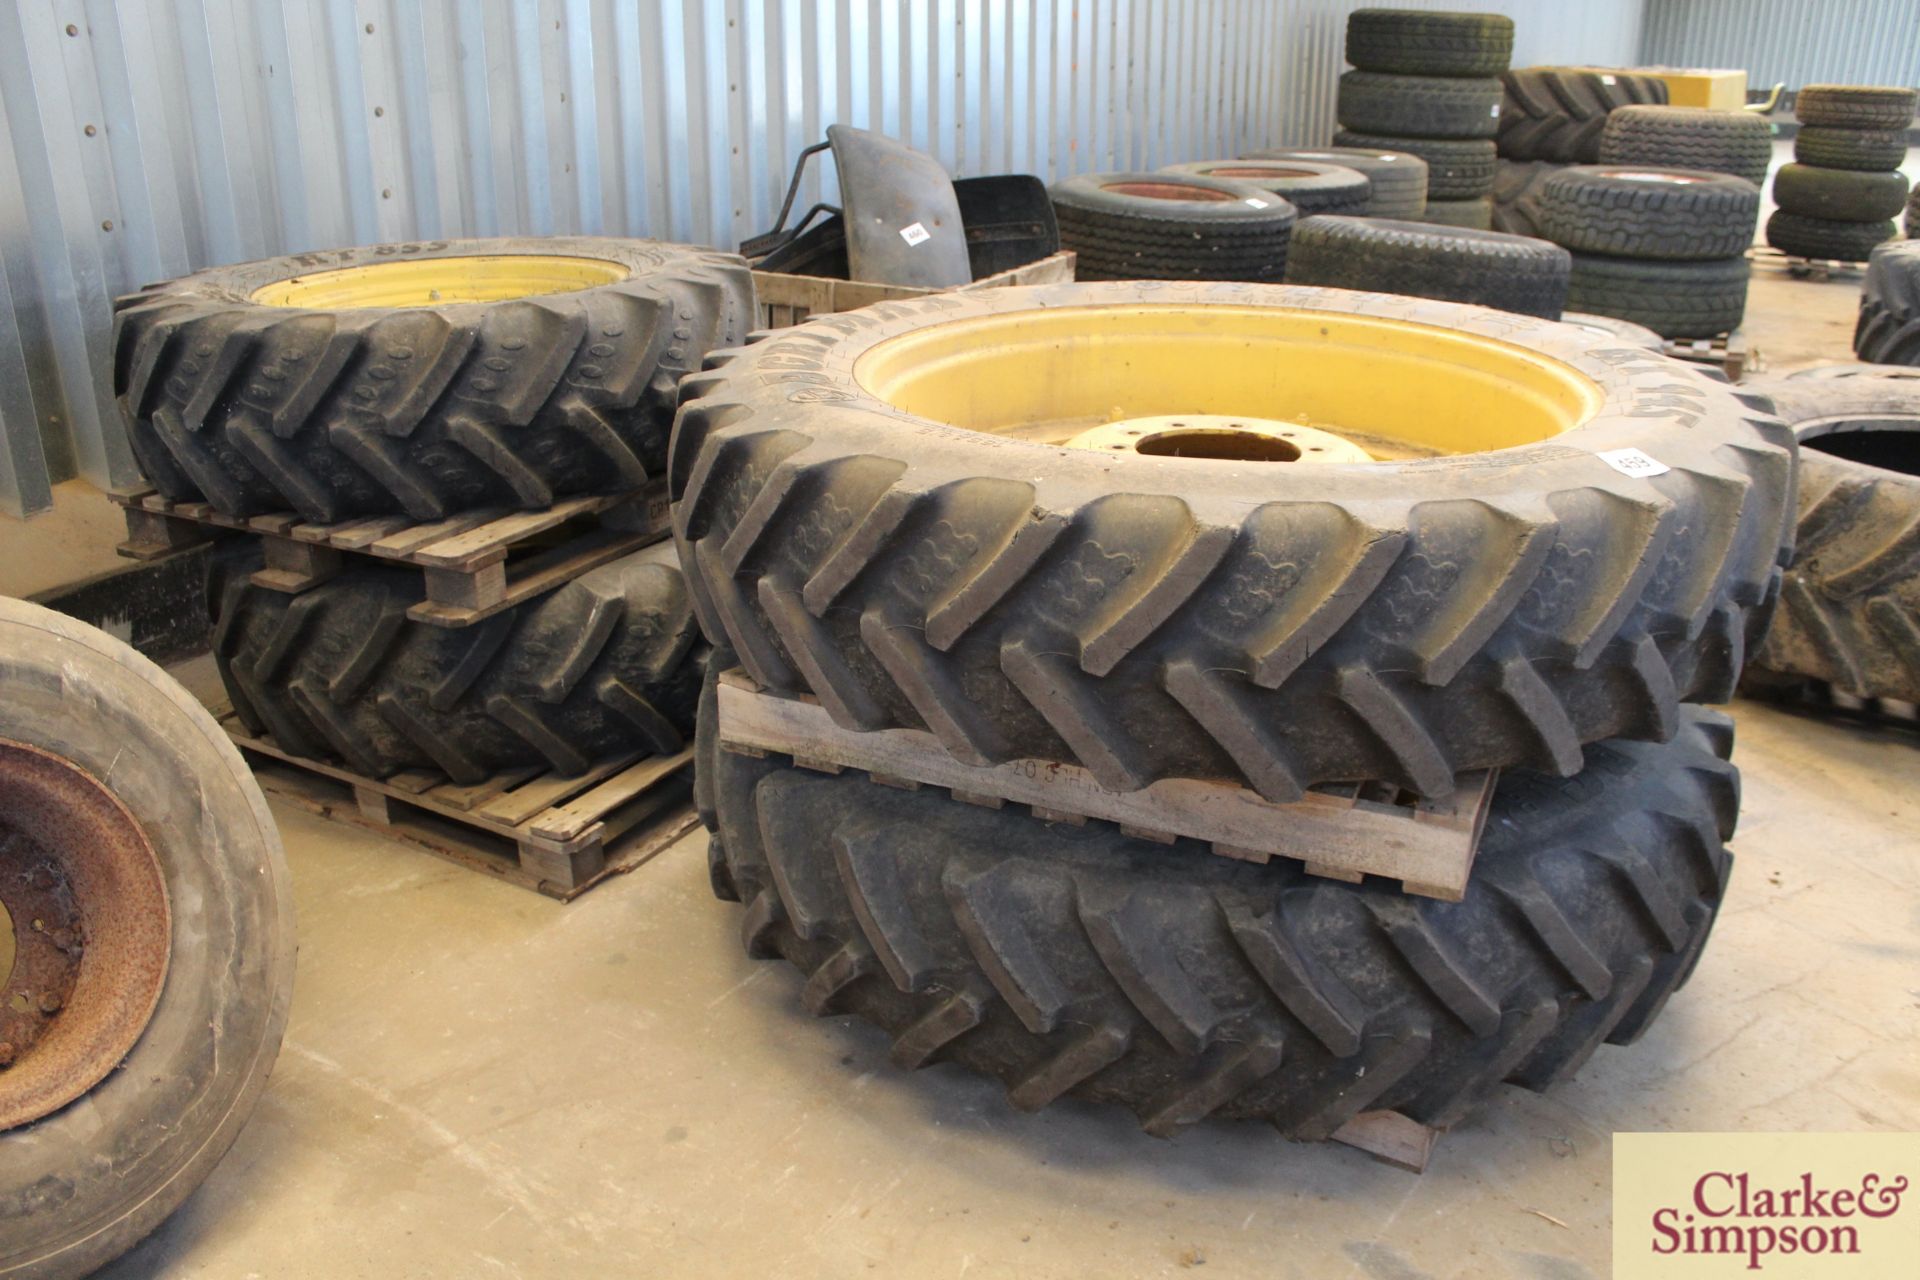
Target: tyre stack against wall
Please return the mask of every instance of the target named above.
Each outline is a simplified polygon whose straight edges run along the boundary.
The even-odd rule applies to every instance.
[[[1612,113],[1629,106],[1667,102],[1667,86],[1658,78],[1616,69],[1547,66],[1507,70],[1501,73],[1503,94],[1497,143],[1498,155],[1492,189],[1494,228],[1514,234],[1538,235],[1537,206],[1540,185],[1562,166],[1598,162],[1604,130]]]
[[[736,256],[644,241],[566,238],[384,246],[213,268],[120,300],[115,327],[115,381],[136,453],[167,510],[263,532],[228,540],[212,552],[208,594],[216,661],[240,725],[295,757],[331,763],[372,781],[421,770],[466,787],[512,772],[573,777],[610,758],[683,750],[705,659],[683,577],[665,544],[627,553],[666,532],[647,523],[648,492],[660,489],[678,380],[713,348],[740,340],[753,318],[751,275]],[[432,609],[433,550],[551,523],[555,533],[510,543],[458,588],[490,597],[464,626]],[[262,561],[276,540],[296,549],[324,544],[328,557],[295,581]],[[588,531],[553,523],[554,513],[581,505],[605,512]]]
[[[1568,304],[1573,311],[1617,317],[1642,325],[1668,338],[1709,338],[1729,333],[1741,323],[1750,271],[1745,254],[1753,239],[1760,199],[1759,188],[1745,179],[1722,173],[1634,164],[1569,166],[1548,176],[1540,186],[1538,212],[1540,234],[1573,252]]]
[[[1422,159],[1428,167],[1426,221],[1482,229],[1490,228],[1495,135],[1500,126],[1501,90],[1498,76],[1507,69],[1513,43],[1513,22],[1502,15],[1361,8],[1349,15],[1345,54],[1354,68],[1341,77],[1335,109],[1341,128],[1334,138],[1335,146],[1410,153]]]
[[[1795,162],[1782,167],[1774,178],[1773,195],[1777,208],[1765,227],[1767,243],[1789,256],[1818,260],[1865,261],[1876,246],[1900,234],[1892,219],[1901,214],[1910,193],[1907,179],[1898,170],[1905,157],[1907,131],[1915,124],[1916,90],[1896,87],[1809,85],[1796,98],[1796,114],[1802,126],[1794,144]]]
[[[1338,291],[1153,282],[1068,285],[894,303],[774,334],[685,382],[671,468],[676,536],[708,634],[770,704],[810,700],[847,740],[903,739],[979,771],[967,792],[842,763],[726,746],[731,728],[711,680],[698,750],[715,894],[741,903],[746,950],[799,968],[805,1007],[877,1023],[903,1068],[948,1061],[998,1078],[1023,1110],[1068,1097],[1122,1104],[1162,1136],[1209,1117],[1262,1119],[1292,1138],[1325,1139],[1365,1109],[1446,1127],[1506,1080],[1541,1089],[1573,1072],[1599,1044],[1636,1038],[1697,960],[1724,888],[1737,792],[1726,719],[1685,704],[1725,699],[1768,614],[1789,531],[1791,452],[1785,429],[1727,387],[1607,334],[1457,305]],[[1106,793],[1182,778],[1286,803],[1335,779],[1442,797],[1475,765],[1507,768],[1460,903],[1221,855],[1203,842],[1004,801],[993,788],[1012,761],[1079,766]],[[1310,420],[1376,458],[1319,467],[1254,429],[1266,420],[1276,436]],[[837,394],[789,398],[768,372],[797,368]],[[1526,465],[1476,466],[1468,455],[1540,441]],[[1604,459],[1620,449],[1659,461],[1632,474]]]

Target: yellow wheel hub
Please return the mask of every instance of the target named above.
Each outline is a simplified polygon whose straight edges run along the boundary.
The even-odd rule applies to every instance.
[[[460,303],[482,303],[581,290],[614,283],[630,276],[629,267],[605,259],[552,255],[480,255],[398,260],[313,273],[275,282],[255,290],[250,300],[264,305],[327,310],[410,307]]]
[[[1162,304],[1031,308],[932,325],[878,343],[857,360],[853,374],[863,388],[903,412],[970,430],[1059,445],[1095,428],[1145,419],[1209,417],[1325,431],[1377,460],[1477,452],[1535,443],[1574,428],[1597,412],[1604,400],[1597,384],[1573,367],[1515,344],[1460,330],[1364,315],[1280,307]]]
[[[1259,419],[1241,415],[1185,414],[1126,419],[1084,431],[1065,442],[1071,448],[1137,453],[1152,456],[1204,458],[1258,462],[1363,463],[1375,460],[1365,449],[1337,434],[1304,425]]]

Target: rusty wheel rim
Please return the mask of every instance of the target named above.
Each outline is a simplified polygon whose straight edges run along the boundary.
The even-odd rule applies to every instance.
[[[1230,202],[1238,198],[1230,193],[1175,181],[1130,181],[1106,184],[1102,189],[1122,194],[1156,199],[1201,202]]]
[[[87,771],[39,748],[0,737],[0,931],[7,935],[0,943],[0,1131],[31,1123],[82,1097],[125,1060],[149,1023],[165,983],[171,939],[170,911],[160,864],[142,828],[122,803]]]

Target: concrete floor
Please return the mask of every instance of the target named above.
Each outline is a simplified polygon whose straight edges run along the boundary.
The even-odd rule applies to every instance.
[[[278,804],[300,912],[301,968],[287,1044],[256,1118],[210,1181],[152,1238],[103,1274],[111,1276],[1086,1276],[1184,1274],[1278,1277],[1601,1277],[1609,1272],[1610,1133],[1635,1130],[1920,1129],[1920,755],[1915,738],[1743,704],[1736,708],[1746,793],[1730,899],[1696,976],[1640,1045],[1601,1051],[1574,1082],[1544,1097],[1512,1089],[1441,1143],[1429,1173],[1417,1178],[1340,1147],[1289,1145],[1257,1126],[1206,1125],[1168,1142],[1145,1137],[1125,1115],[1072,1103],[1029,1117],[1006,1108],[996,1088],[949,1067],[908,1075],[889,1067],[877,1032],[800,1012],[794,972],[741,955],[738,908],[710,897],[699,834],[567,907]],[[1778,370],[1847,358],[1858,280],[1819,284],[1757,273],[1747,332]]]

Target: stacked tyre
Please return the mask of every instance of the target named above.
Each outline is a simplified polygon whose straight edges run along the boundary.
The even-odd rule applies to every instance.
[[[1687,704],[1725,699],[1764,622],[1790,530],[1792,446],[1785,429],[1719,383],[1608,334],[1470,307],[1339,291],[1157,283],[1066,285],[909,300],[770,336],[686,382],[672,465],[675,532],[709,636],[765,696],[811,698],[851,738],[908,731],[980,770],[969,792],[724,748],[712,678],[697,748],[715,894],[740,903],[747,953],[792,963],[806,1009],[876,1023],[906,1069],[947,1061],[999,1079],[1022,1110],[1070,1097],[1119,1104],[1163,1136],[1209,1117],[1263,1119],[1291,1138],[1326,1139],[1362,1110],[1391,1109],[1437,1127],[1457,1122],[1504,1080],[1539,1089],[1573,1073],[1600,1044],[1638,1037],[1698,959],[1726,883],[1737,794],[1727,719]],[[1293,861],[1247,862],[1172,831],[1161,836],[996,799],[995,770],[1018,760],[1023,778],[1078,764],[1100,790],[1137,793],[1165,779],[1211,782],[1286,803],[1325,782],[1445,797],[1468,767],[1505,768],[1462,901],[1416,896],[1387,881],[1319,879]],[[1188,413],[1273,414],[1359,435],[1384,466],[1279,461],[1275,452],[1073,445],[1084,427]],[[799,399],[770,375],[799,366],[817,379]],[[1624,451],[1661,464],[1628,476],[1605,459]]]
[[[1760,200],[1759,188],[1742,178],[1710,171],[1633,166],[1570,166],[1546,177],[1539,188],[1539,233],[1573,253],[1567,305],[1574,311],[1614,317],[1642,325],[1667,338],[1708,338],[1731,332],[1743,318],[1749,273],[1745,252],[1752,242]]]
[[[1426,210],[1429,171],[1425,161],[1410,152],[1371,148],[1328,146],[1317,148],[1275,148],[1246,153],[1241,159],[1256,161],[1298,161],[1342,166],[1364,175],[1370,186],[1365,204],[1352,212],[1362,216],[1419,220]]]
[[[1347,59],[1355,68],[1341,77],[1335,111],[1341,127],[1334,140],[1339,147],[1413,154],[1428,167],[1425,221],[1483,229],[1491,227],[1491,190],[1502,93],[1499,78],[1511,58],[1513,24],[1510,18],[1493,14],[1361,9],[1349,15],[1346,40]]]
[[[572,238],[385,246],[214,268],[121,300],[115,332],[115,378],[137,455],[164,496],[203,501],[233,517],[291,509],[315,524],[371,515],[384,534],[429,521],[454,535],[517,507],[539,511],[566,496],[633,495],[626,511],[643,509],[642,486],[664,471],[679,379],[711,350],[743,339],[755,310],[749,269],[734,255],[643,241]],[[339,763],[368,779],[423,768],[468,786],[516,769],[575,776],[607,758],[680,751],[689,737],[704,659],[687,585],[664,543],[617,558],[548,556],[579,567],[542,592],[460,627],[427,620],[423,572],[367,557],[295,595],[269,587],[258,542],[233,538],[212,553],[207,587],[216,662],[239,721],[294,755]]]
[[[1610,112],[1601,133],[1598,162],[1618,166],[1648,166],[1727,173],[1763,187],[1772,159],[1772,130],[1766,119],[1752,112],[1655,105],[1629,105]]]
[[[1076,276],[1088,280],[1164,279],[1275,282],[1282,279],[1296,211],[1290,202],[1250,183],[1189,173],[1114,172],[1080,175],[1055,184],[1050,191],[1063,247],[1077,252]]]
[[[1228,179],[1257,187],[1291,204],[1300,218],[1318,214],[1341,215],[1363,213],[1371,203],[1371,180],[1356,168],[1332,162],[1295,160],[1287,161],[1229,159],[1167,166],[1161,172],[1166,174]]]
[[[1503,91],[1492,192],[1492,223],[1496,230],[1513,234],[1539,236],[1539,189],[1548,177],[1568,165],[1600,161],[1604,130],[1615,113],[1641,104],[1666,103],[1667,85],[1657,78],[1619,70],[1571,67],[1537,67],[1508,70],[1501,75]]]
[[[1390,219],[1317,216],[1303,220],[1296,228],[1287,268],[1287,282],[1470,303],[1548,319],[1558,319],[1568,299],[1570,256],[1566,250],[1540,240],[1488,231]]]
[[[1781,167],[1774,180],[1773,197],[1777,208],[1766,227],[1767,244],[1791,256],[1818,260],[1865,261],[1876,246],[1900,234],[1893,219],[1901,214],[1910,194],[1908,180],[1898,170],[1905,158],[1907,133],[1915,121],[1916,90],[1893,87],[1811,85],[1799,91],[1795,111],[1802,126],[1794,142],[1795,162]]]

